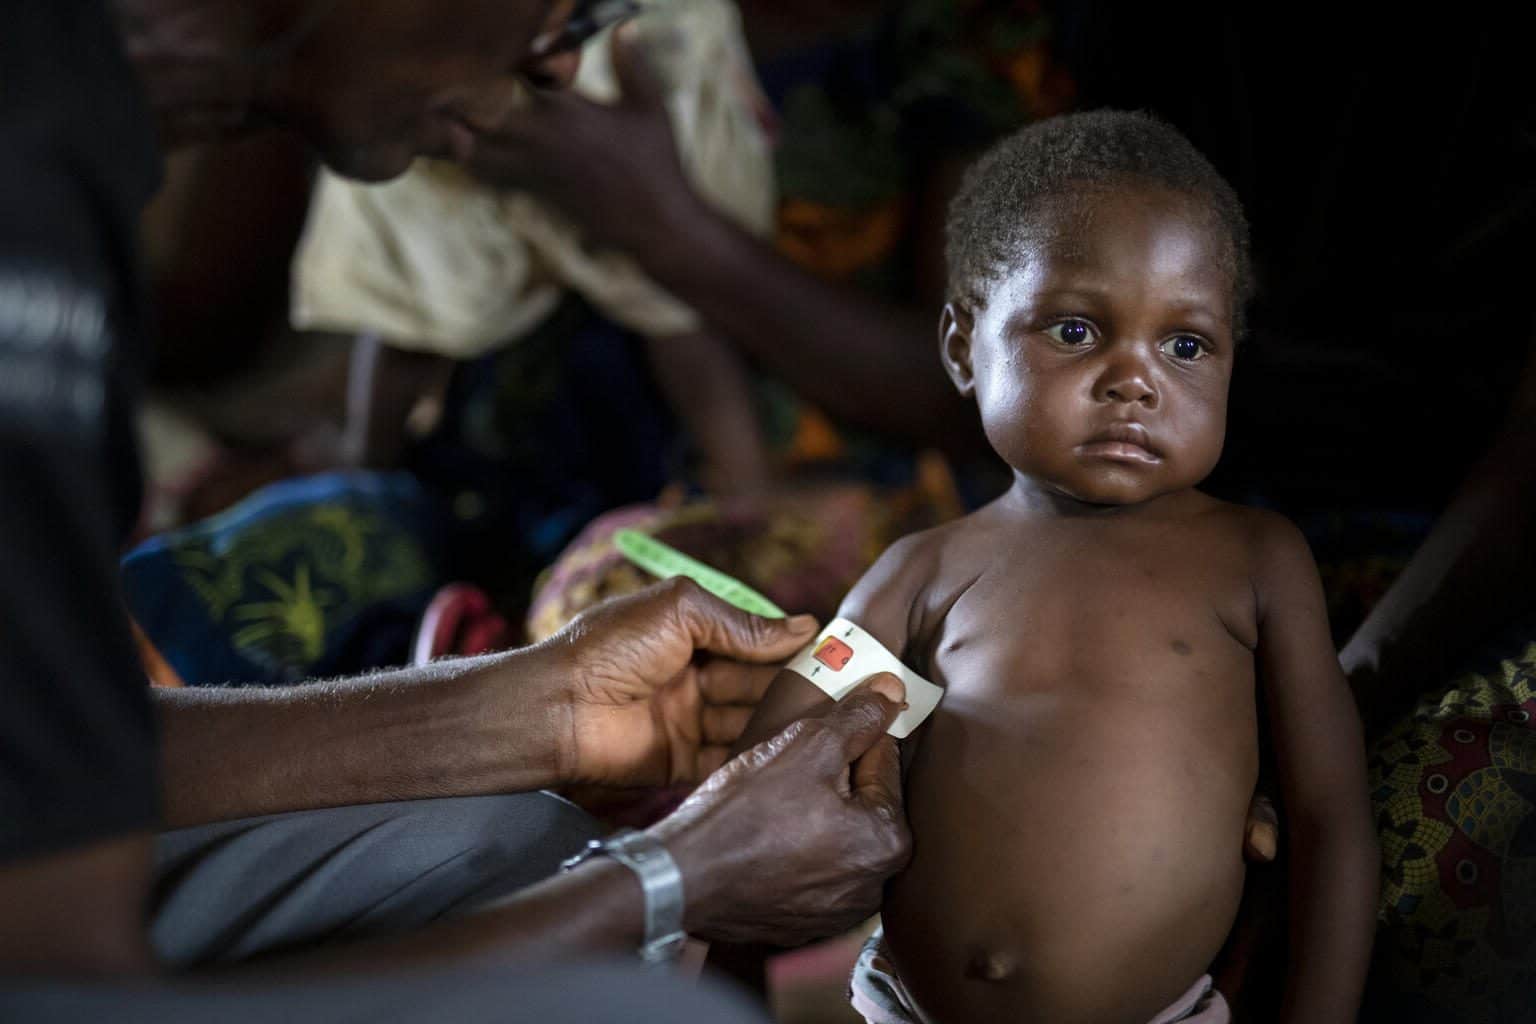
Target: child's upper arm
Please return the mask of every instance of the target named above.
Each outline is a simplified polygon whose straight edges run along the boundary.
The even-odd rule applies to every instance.
[[[1354,703],[1334,650],[1321,583],[1308,544],[1296,527],[1281,517],[1262,513],[1257,526],[1255,586],[1259,627],[1258,664],[1288,813],[1293,817],[1324,813],[1323,808],[1358,810],[1354,805],[1364,799],[1365,764],[1361,728]]]
[[[903,658],[909,635],[909,623],[916,594],[931,574],[931,546],[926,533],[907,536],[889,547],[851,590],[840,605],[838,615],[857,624],[898,657]],[[825,692],[797,673],[781,669],[770,686],[734,749],[738,752],[772,736],[797,719],[824,712],[834,703]]]

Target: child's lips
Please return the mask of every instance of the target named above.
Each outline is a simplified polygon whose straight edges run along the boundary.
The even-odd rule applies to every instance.
[[[1078,452],[1085,456],[1148,464],[1155,464],[1162,461],[1162,453],[1152,442],[1148,431],[1141,424],[1128,421],[1121,421],[1109,425],[1095,433],[1088,441],[1079,446]]]

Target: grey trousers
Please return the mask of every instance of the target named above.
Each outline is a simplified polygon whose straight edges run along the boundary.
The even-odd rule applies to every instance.
[[[691,984],[645,970],[634,964],[595,963],[563,966],[530,973],[513,973],[503,970],[401,973],[378,979],[268,985],[258,989],[229,984],[135,986],[38,984],[0,990],[0,1021],[47,1023],[110,1021],[116,1024],[330,1024],[334,1022],[448,1022],[452,1024],[608,1024],[768,1024],[768,1018],[751,1008],[743,997],[710,983]]]
[[[168,832],[159,837],[150,916],[152,941],[162,964],[183,968],[244,961],[262,955],[366,937],[406,932],[485,904],[556,873],[559,863],[601,832],[596,821],[574,805],[546,792],[514,795],[396,802],[266,816]]]
[[[574,805],[547,793],[400,802],[267,816],[169,832],[159,838],[150,916],[152,942],[163,964],[183,968],[226,964],[333,943],[412,931],[432,922],[472,911],[556,872],[559,863],[601,832],[597,823]],[[112,1020],[171,1022],[213,1019],[224,1021],[414,1020],[580,1022],[615,1021],[762,1021],[743,1001],[705,985],[698,988],[627,962],[565,966],[516,975],[501,969],[392,973],[390,977],[268,985],[208,981],[150,986],[0,985],[0,1020]]]

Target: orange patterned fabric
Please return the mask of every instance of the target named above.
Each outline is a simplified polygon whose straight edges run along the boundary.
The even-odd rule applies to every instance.
[[[612,544],[613,532],[626,527],[642,530],[748,584],[791,613],[808,612],[825,621],[833,616],[841,599],[885,547],[901,536],[957,516],[961,509],[947,476],[933,469],[915,487],[889,493],[856,483],[792,491],[767,499],[722,502],[700,499],[673,508],[645,504],[617,510],[589,524],[539,580],[527,624],[530,640],[538,641],[554,633],[583,609],[605,598],[636,591],[655,580],[623,558]]]

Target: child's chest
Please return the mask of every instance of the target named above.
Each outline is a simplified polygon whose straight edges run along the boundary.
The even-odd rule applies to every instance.
[[[1246,551],[1218,533],[1136,527],[1120,529],[1057,529],[978,539],[982,543],[961,546],[923,596],[912,651],[934,681],[955,691],[950,697],[1059,693],[1063,696],[1177,703],[1192,699],[1251,694],[1257,613]]]

